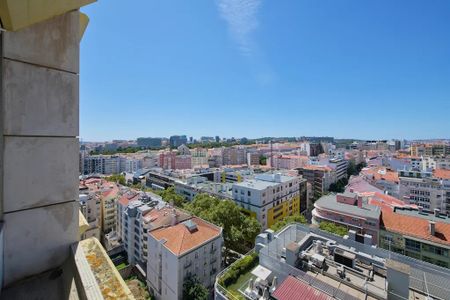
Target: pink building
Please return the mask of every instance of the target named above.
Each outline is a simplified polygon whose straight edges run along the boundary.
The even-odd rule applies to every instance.
[[[175,169],[190,169],[192,168],[192,164],[191,155],[179,155],[175,157]]]
[[[172,151],[164,151],[159,154],[159,166],[164,169],[175,169],[175,164],[176,152]]]
[[[363,196],[359,196],[356,194],[347,192],[342,194],[330,194],[322,197],[314,203],[314,208],[312,212],[312,220],[313,224],[318,224],[323,221],[333,222],[333,223],[347,227],[350,230],[355,230],[357,234],[362,240],[364,235],[370,235],[372,238],[372,244],[377,244],[379,231],[381,211],[380,207],[368,204],[368,198]]]
[[[161,168],[166,169],[191,169],[192,167],[192,162],[191,155],[177,155],[177,152],[173,151],[164,151],[159,154],[159,164]]]
[[[271,164],[273,168],[282,169],[293,169],[300,168],[304,166],[308,163],[309,160],[307,156],[297,155],[274,155],[272,159],[272,164]]]

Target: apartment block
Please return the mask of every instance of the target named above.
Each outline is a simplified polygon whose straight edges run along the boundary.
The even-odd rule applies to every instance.
[[[103,174],[107,175],[112,174],[116,174],[120,172],[120,156],[95,155],[91,155],[84,158],[84,175],[93,174]]]
[[[219,273],[221,264],[221,249],[223,242],[222,233],[222,229],[199,218],[195,217],[182,221],[178,221],[176,215],[172,215],[172,225],[167,227],[162,227],[149,231],[148,240],[147,282],[148,286],[157,299],[179,300],[183,298],[183,284],[186,279],[195,276],[201,283],[205,287],[211,290],[214,285],[216,276]]]
[[[300,185],[307,183],[299,177],[281,175],[280,173],[274,174],[257,174],[253,179],[248,179],[242,182],[234,183],[232,188],[233,192],[233,200],[240,206],[259,221],[263,228],[267,228],[285,217],[293,214],[300,213],[301,201],[306,201],[306,199],[300,199]]]
[[[202,148],[195,148],[191,150],[191,158],[192,166],[193,168],[200,167],[208,166],[208,157],[209,159],[208,153],[208,149]]]
[[[314,202],[314,208],[312,212],[312,224],[319,224],[323,221],[331,222],[345,227],[349,230],[353,230],[357,234],[356,239],[363,243],[370,241],[370,244],[376,245],[378,243],[379,227],[381,212],[380,208],[369,204],[367,198],[353,193],[348,192],[340,194],[330,194],[322,197]]]
[[[448,200],[449,199],[448,194],[450,192],[449,183],[449,179],[442,179],[434,177],[432,172],[408,170],[400,170],[399,175],[400,184],[399,191],[399,198],[409,204],[414,204],[421,207],[425,210],[431,212],[438,210],[442,213],[447,213],[449,205]]]
[[[308,164],[309,160],[310,159],[306,156],[300,155],[290,155],[276,154],[278,155],[273,155],[269,160],[268,165],[276,169],[285,169],[290,170],[303,167],[304,166]]]
[[[223,165],[242,165],[247,164],[246,148],[241,146],[237,146],[235,147],[227,147],[222,149],[222,161]]]
[[[417,144],[411,145],[410,149],[411,151],[411,156],[418,156],[416,157],[425,156],[443,156],[450,155],[450,145],[446,144],[441,144],[438,143],[434,144]]]
[[[327,192],[331,184],[336,182],[336,175],[335,170],[327,166],[308,165],[301,168],[297,169],[300,175],[311,185],[312,189],[312,193],[311,197],[314,201],[319,198]]]
[[[372,168],[366,168],[362,169],[360,175],[371,184],[384,191],[388,194],[394,197],[399,197],[399,179],[398,172],[388,169],[385,167],[374,167]]]
[[[247,165],[250,166],[256,166],[260,165],[260,154],[257,152],[248,152],[247,155]]]
[[[446,268],[450,268],[450,218],[437,212],[433,213],[427,213],[420,208],[414,209],[398,207],[392,208],[383,208],[382,215],[382,226],[380,230],[379,242],[379,246],[385,249]]]

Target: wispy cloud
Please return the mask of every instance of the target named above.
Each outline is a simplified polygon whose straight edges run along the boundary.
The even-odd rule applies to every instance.
[[[218,8],[222,18],[227,22],[229,31],[231,36],[235,41],[242,54],[248,56],[252,54],[255,46],[251,35],[258,27],[258,21],[257,16],[262,0],[217,0]]]

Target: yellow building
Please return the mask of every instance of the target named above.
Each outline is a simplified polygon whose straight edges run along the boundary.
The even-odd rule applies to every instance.
[[[250,215],[255,217],[261,224],[264,230],[287,216],[300,213],[300,186],[303,180],[296,176],[289,176],[278,174],[267,173],[265,174],[257,174],[254,178],[233,184],[233,200],[245,211]]]

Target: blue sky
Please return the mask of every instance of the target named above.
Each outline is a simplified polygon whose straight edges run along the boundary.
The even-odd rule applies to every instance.
[[[281,1],[243,0],[155,0],[125,1],[101,0],[82,9],[92,19],[81,43],[80,108],[80,137],[85,141],[172,135],[240,137],[324,135],[342,138],[450,138],[450,1],[446,0],[285,0]]]

